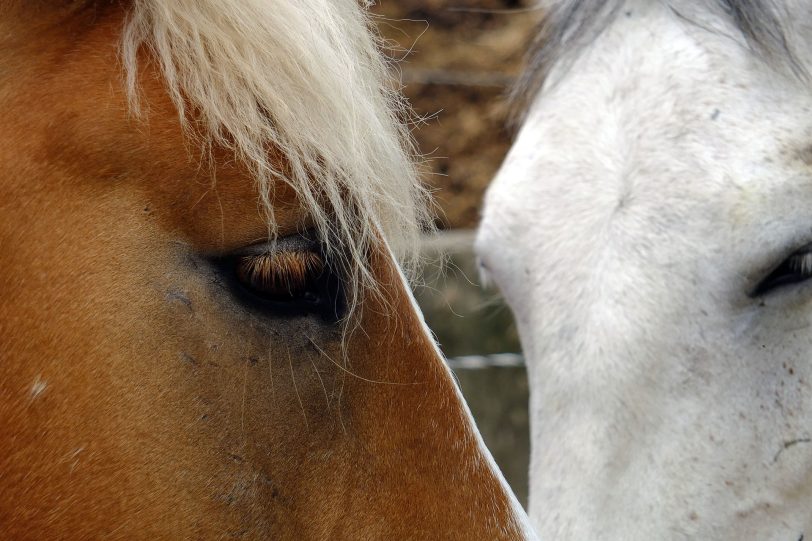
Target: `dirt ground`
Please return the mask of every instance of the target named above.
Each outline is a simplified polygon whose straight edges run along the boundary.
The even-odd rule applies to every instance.
[[[523,56],[539,14],[529,9],[532,0],[379,0],[374,9],[381,33],[389,44],[388,54],[398,59],[406,94],[416,111],[425,121],[414,129],[420,152],[427,158],[423,180],[434,192],[438,208],[438,225],[441,229],[473,227],[477,222],[483,192],[502,160],[509,146],[510,134],[506,126],[507,112],[506,95],[521,66]]]

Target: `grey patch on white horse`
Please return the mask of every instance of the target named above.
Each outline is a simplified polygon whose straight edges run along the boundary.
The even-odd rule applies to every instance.
[[[781,454],[786,450],[798,444],[805,443],[812,443],[812,439],[808,437],[804,437],[791,440],[784,442],[782,446],[775,455],[773,459],[773,465],[777,462]]]
[[[812,166],[812,145],[808,145],[795,152],[795,157],[808,166]]]
[[[526,58],[526,68],[512,92],[512,100],[514,104],[514,121],[520,121],[525,109],[539,91],[554,65],[573,61],[576,55],[597,38],[614,20],[626,1],[586,0],[561,0],[556,2],[547,10],[540,23]],[[785,67],[801,78],[805,76],[804,70],[791,48],[783,21],[785,14],[773,0],[715,0],[717,5],[743,37],[752,52],[766,61]],[[666,1],[665,5],[677,16],[693,24],[697,23],[682,15],[673,1]],[[630,18],[632,13],[626,10],[625,15]]]

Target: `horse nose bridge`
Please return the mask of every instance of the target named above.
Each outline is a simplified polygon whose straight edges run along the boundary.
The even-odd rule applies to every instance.
[[[621,317],[629,315],[640,306],[646,307],[655,290],[661,289],[660,277],[656,271],[652,247],[645,239],[641,240],[636,234],[591,224],[582,224],[557,233],[544,243],[544,249],[536,251],[531,255],[531,264],[536,268],[544,270],[545,279],[538,281],[541,296],[558,303],[565,312],[583,311],[587,313],[581,317],[599,318],[610,315]]]
[[[534,224],[536,215],[539,210],[528,195],[537,189],[536,167],[534,166],[536,159],[532,140],[511,149],[504,162],[488,187],[484,199],[482,214],[478,230],[476,246],[478,253],[503,252],[507,247],[517,244],[517,239],[528,233],[528,226]],[[524,134],[520,139],[534,139],[531,134]]]
[[[570,243],[549,243],[550,249],[543,253],[534,254],[531,263],[543,277],[529,286],[524,303],[531,308],[519,316],[523,345],[530,361],[530,372],[538,371],[542,379],[560,382],[573,390],[573,396],[590,395],[589,382],[603,378],[602,382],[623,387],[625,376],[633,376],[633,365],[657,354],[657,343],[664,330],[673,327],[670,316],[679,305],[680,287],[664,287],[668,282],[653,250],[640,245],[632,233],[586,231],[579,240],[570,235]],[[668,352],[663,350],[659,355],[666,358]],[[607,390],[598,388],[595,392],[602,393]]]
[[[353,474],[371,497],[380,503],[383,513],[398,517],[404,528],[392,534],[393,538],[421,537],[435,531],[454,532],[454,539],[532,539],[526,518],[485,447],[450,371],[434,341],[406,280],[391,254],[380,253],[375,264],[386,290],[379,307],[373,302],[363,307],[361,314],[364,331],[352,335],[348,350],[354,374],[362,375],[363,379],[348,376],[343,390],[344,403],[353,408],[346,419],[346,430],[364,443]]]

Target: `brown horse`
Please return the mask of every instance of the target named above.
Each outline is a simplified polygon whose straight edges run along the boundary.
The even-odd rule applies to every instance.
[[[403,126],[395,119],[402,112],[362,9],[352,0],[139,0],[131,2],[33,0],[0,3],[0,366],[0,539],[178,539],[195,538],[340,539],[531,539],[526,519],[492,461],[406,287],[396,256],[407,259],[424,215]]]

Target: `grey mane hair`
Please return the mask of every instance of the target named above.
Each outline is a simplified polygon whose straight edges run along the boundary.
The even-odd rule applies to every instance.
[[[541,89],[553,66],[558,63],[568,63],[608,27],[623,9],[625,0],[562,0],[553,2],[545,10],[526,58],[525,70],[512,90],[513,120],[520,122],[527,108]],[[743,37],[750,50],[767,62],[786,67],[797,76],[805,77],[805,71],[791,48],[787,35],[786,16],[781,7],[771,0],[714,0],[706,3],[709,9],[718,8]],[[663,2],[678,16],[692,23],[689,18],[682,15],[676,1],[662,0],[650,0]]]
[[[190,141],[206,151],[215,145],[229,149],[251,172],[267,217],[269,238],[277,234],[273,211],[273,185],[283,181],[294,189],[332,260],[352,285],[349,306],[354,307],[365,288],[380,291],[369,265],[370,249],[384,241],[408,271],[416,265],[420,233],[431,228],[427,193],[418,180],[416,153],[407,124],[412,114],[379,48],[379,39],[363,6],[355,0],[309,0],[305,2],[282,0],[134,0],[123,34],[121,50],[131,108],[137,114],[141,109],[137,76],[140,52],[149,53],[156,61]],[[284,156],[285,164],[274,163],[271,153],[274,149]]]

